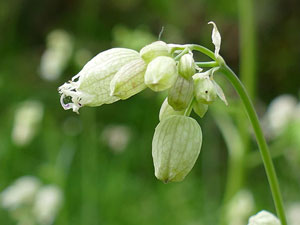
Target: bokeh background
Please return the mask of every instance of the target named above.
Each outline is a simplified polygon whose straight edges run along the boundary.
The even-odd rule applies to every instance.
[[[211,27],[206,22],[215,21],[222,36],[221,54],[232,68],[239,74],[254,101],[268,139],[291,225],[300,225],[300,106],[299,102],[300,44],[300,4],[294,0],[242,0],[238,1],[216,0],[212,1],[206,0],[110,0],[1,0],[0,5],[0,105],[0,224],[41,225],[55,224],[59,225],[172,224],[225,224],[238,225],[247,224],[248,217],[263,209],[275,213],[270,191],[264,170],[250,126],[234,91],[221,74],[216,76],[230,103],[226,108],[220,100],[214,104],[203,119],[192,113],[202,127],[203,141],[201,153],[193,170],[182,183],[163,184],[155,178],[151,152],[151,142],[155,127],[158,123],[158,113],[166,93],[155,93],[147,90],[127,100],[95,108],[82,108],[79,115],[61,108],[57,88],[76,74],[88,60],[98,53],[112,47],[126,47],[138,50],[144,46],[156,40],[163,26],[162,40],[169,43],[199,43],[213,50],[211,39]],[[197,53],[195,58],[202,59]]]

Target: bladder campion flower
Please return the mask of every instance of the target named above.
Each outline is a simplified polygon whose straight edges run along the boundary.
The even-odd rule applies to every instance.
[[[215,101],[218,95],[224,101],[225,97],[221,89],[213,79],[213,74],[218,70],[218,66],[201,73],[195,73],[203,70],[197,66],[194,59],[191,46],[168,44],[162,41],[156,41],[144,47],[139,52],[124,48],[115,48],[102,52],[90,60],[77,75],[58,89],[61,96],[61,103],[64,109],[71,109],[76,113],[82,106],[97,106],[127,99],[148,87],[156,92],[168,90],[168,96],[162,104],[159,114],[160,122],[157,127],[153,138],[152,151],[156,177],[166,182],[181,181],[187,175],[194,165],[200,152],[202,140],[202,133],[201,128],[197,121],[189,117],[192,109],[202,118],[208,109],[208,105]],[[214,27],[212,36],[215,47],[215,58],[219,56],[221,40],[215,24],[213,22]]]
[[[64,109],[71,109],[75,112],[78,112],[79,108],[83,106],[99,106],[103,104],[109,104],[119,100],[119,97],[111,96],[110,83],[116,73],[124,66],[129,63],[133,61],[141,58],[138,52],[130,49],[120,48],[114,48],[100,53],[89,61],[77,75],[72,78],[72,80],[59,87],[59,92],[61,95],[61,103]],[[65,97],[71,97],[71,102],[65,103]]]
[[[61,95],[61,103],[64,109],[72,109],[76,112],[83,106],[98,106],[115,102],[121,99],[126,99],[148,87],[155,92],[169,90],[169,95],[162,105],[159,116],[160,121],[155,130],[152,145],[152,154],[156,177],[166,182],[183,180],[193,167],[200,152],[202,140],[202,131],[197,121],[191,118],[190,114],[193,109],[200,117],[204,116],[210,104],[216,101],[218,96],[227,106],[227,101],[221,88],[214,79],[214,73],[220,72],[227,77],[239,95],[242,101],[253,128],[267,174],[278,216],[283,225],[287,224],[285,219],[284,210],[274,165],[255,110],[246,90],[236,75],[228,66],[220,55],[221,36],[214,21],[208,23],[213,25],[212,36],[212,41],[215,47],[214,53],[201,45],[191,44],[182,45],[176,44],[168,44],[158,41],[144,47],[139,53],[133,50],[122,48],[116,48],[105,51],[99,54],[87,63],[79,73],[69,82],[58,88]],[[278,220],[263,213],[249,219],[249,225],[280,225]],[[211,58],[212,62],[195,62],[192,56],[192,51],[198,51]],[[203,72],[203,68],[211,68]]]

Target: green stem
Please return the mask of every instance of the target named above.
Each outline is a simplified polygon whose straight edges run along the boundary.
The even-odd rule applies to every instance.
[[[179,60],[181,57],[189,51],[189,48],[185,48],[183,51],[174,58],[175,61]]]
[[[169,46],[171,49],[171,53],[173,53],[177,50],[183,50],[187,48],[188,48],[193,51],[194,50],[198,51],[209,57],[213,60],[216,60],[216,58],[213,52],[210,50],[200,45],[194,44],[187,44],[183,45],[175,44],[169,44]]]
[[[244,86],[235,74],[226,64],[222,64],[221,67],[220,72],[223,72],[224,74],[234,87],[241,99],[243,103],[249,118],[253,127],[256,138],[258,144],[265,168],[269,183],[278,216],[280,220],[282,225],[287,225],[284,209],[282,198],[277,177],[275,170],[269,150],[261,128],[256,112],[252,103],[246,91]]]
[[[209,61],[211,62],[195,62],[196,65],[200,67],[217,67],[218,65],[218,63],[214,61]]]

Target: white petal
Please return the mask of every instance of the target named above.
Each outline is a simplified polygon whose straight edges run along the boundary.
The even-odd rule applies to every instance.
[[[216,90],[218,97],[226,104],[224,105],[228,105],[228,103],[226,99],[225,95],[221,87],[213,80],[212,80]]]
[[[215,23],[211,21],[212,22],[207,23],[210,24],[214,25],[213,26],[212,37],[212,41],[215,46],[215,56],[218,57],[219,55],[220,48],[221,44],[221,36],[219,32]]]

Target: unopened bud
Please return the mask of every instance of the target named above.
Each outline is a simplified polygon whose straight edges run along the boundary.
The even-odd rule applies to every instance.
[[[151,89],[156,92],[165,90],[169,88],[174,84],[176,80],[178,75],[175,61],[173,58],[165,56],[159,56],[149,63],[145,74],[145,84]]]
[[[171,56],[169,47],[165,42],[161,41],[156,41],[144,47],[140,50],[140,54],[143,59],[146,63],[150,63],[153,59],[159,56]]]
[[[111,96],[116,96],[123,100],[128,98],[138,93],[146,88],[146,86],[144,83],[144,75],[146,70],[146,66],[145,62],[141,59],[137,59],[124,65],[116,74],[112,80],[110,84]]]
[[[155,171],[155,176],[166,183],[176,181],[182,181],[185,177],[192,169],[197,159],[200,152],[202,141],[202,132],[200,126],[197,121],[189,117],[175,115],[177,116],[171,116],[161,121],[156,128],[155,131],[152,143],[152,153]]]
[[[181,76],[178,76],[176,81],[174,85],[170,88],[168,96],[168,102],[176,111],[180,111],[186,109],[191,101],[193,97],[194,83],[192,78],[186,79]]]
[[[208,109],[208,105],[206,104],[200,103],[196,101],[194,101],[193,106],[193,108],[194,112],[202,118],[203,118],[206,113]]]
[[[186,54],[182,56],[179,61],[178,68],[179,75],[187,79],[191,78],[195,73],[196,71],[195,66],[195,62],[192,55],[190,54]]]
[[[199,73],[194,76],[194,90],[196,99],[199,103],[208,104],[209,104],[215,101],[217,97],[217,94],[216,89],[214,84],[208,75]]]
[[[172,106],[170,106],[168,102],[168,98],[166,98],[163,103],[160,109],[159,116],[159,120],[162,121],[164,119],[168,118],[169,116],[176,115],[183,115],[185,111],[184,110],[182,111],[175,111]]]

